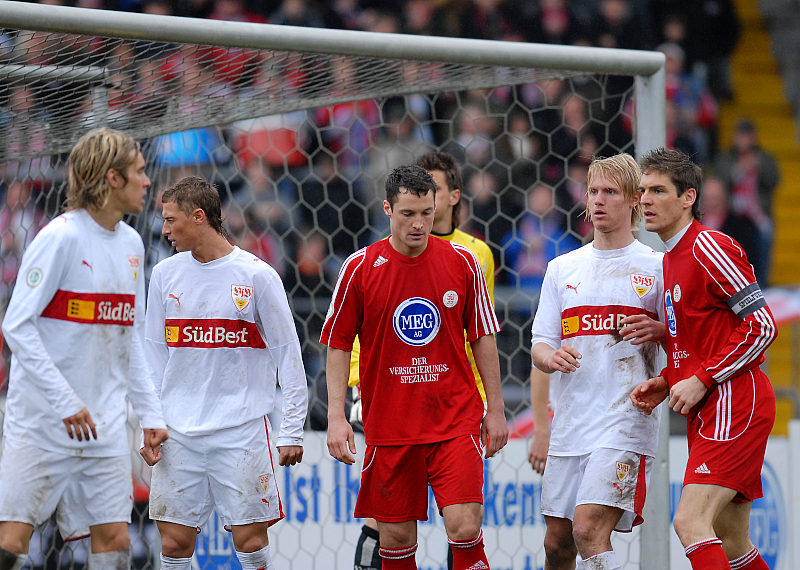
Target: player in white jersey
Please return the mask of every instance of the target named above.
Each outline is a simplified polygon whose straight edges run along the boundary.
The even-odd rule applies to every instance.
[[[244,569],[273,568],[266,529],[284,516],[273,471],[271,430],[267,416],[273,408],[277,381],[282,385],[283,419],[277,441],[280,465],[294,465],[303,459],[303,427],[307,410],[307,386],[297,334],[282,282],[275,270],[256,256],[229,244],[224,235],[218,191],[203,178],[186,177],[167,189],[162,196],[165,235],[179,252],[158,264],[151,275],[146,326],[147,353],[157,376],[156,385],[172,437],[158,453],[143,448],[144,459],[155,464],[151,481],[150,516],[156,520],[162,541],[161,567],[166,570],[189,569],[198,529],[206,522],[215,504],[226,527],[231,529],[236,553]]]
[[[657,447],[659,415],[649,416],[635,408],[628,397],[633,387],[656,372],[659,343],[664,337],[665,328],[660,318],[663,283],[660,254],[634,239],[632,229],[639,219],[638,190],[641,172],[631,155],[623,154],[593,161],[588,172],[587,213],[594,225],[594,241],[549,263],[532,329],[532,354],[534,366],[551,374],[553,417],[547,460],[542,483],[542,509],[547,527],[545,539],[546,569],[574,569],[576,553],[580,553],[579,568],[621,569],[610,543],[611,530],[628,531],[641,521],[646,485]]]
[[[138,234],[121,220],[124,214],[139,214],[150,182],[144,171],[145,163],[137,143],[125,134],[106,128],[92,131],[80,139],[70,154],[67,211],[53,220],[36,236],[24,255],[18,278],[3,324],[3,332],[13,354],[6,407],[0,479],[0,569],[21,569],[34,528],[56,512],[60,532],[65,539],[75,538],[88,528],[91,536],[90,568],[130,569],[128,525],[132,508],[131,464],[126,426],[126,396],[144,425],[144,446],[155,449],[168,437],[151,375],[145,364],[142,337],[144,304],[143,243]]]

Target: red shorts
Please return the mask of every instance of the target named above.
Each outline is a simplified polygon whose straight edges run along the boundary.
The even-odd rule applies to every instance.
[[[440,442],[402,446],[367,446],[359,491],[354,512],[356,518],[370,517],[383,522],[402,522],[428,519],[428,484],[432,489],[439,511],[447,505],[469,503],[483,503],[483,450],[479,436],[467,435]]]
[[[775,421],[775,395],[768,378],[760,369],[755,369],[714,387],[697,415],[689,417],[687,427],[689,457],[684,477],[684,484],[713,484],[738,491],[734,501],[739,503],[752,501],[762,496],[761,471],[763,465],[767,441]]]

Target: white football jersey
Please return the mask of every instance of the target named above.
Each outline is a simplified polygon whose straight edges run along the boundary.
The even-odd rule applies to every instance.
[[[186,435],[207,434],[223,428],[238,426],[270,413],[273,406],[277,381],[281,385],[283,400],[283,418],[277,446],[302,445],[308,395],[298,336],[281,279],[272,267],[253,255],[236,247],[229,255],[207,263],[200,263],[188,252],[178,253],[160,262],[153,270],[150,283],[146,321],[146,350],[156,374],[156,389],[160,396],[168,428]]]
[[[4,437],[57,452],[99,457],[129,454],[126,424],[127,396],[145,428],[165,428],[150,371],[146,366],[143,347],[144,305],[143,244],[138,234],[123,221],[112,232],[96,223],[82,208],[60,215],[43,228],[25,252],[13,294],[3,324],[4,335],[13,352],[4,426]],[[96,425],[98,439],[82,442],[68,437],[62,419],[74,415],[86,406]]]
[[[636,345],[622,339],[618,332],[620,318],[643,313],[663,322],[663,288],[662,255],[636,240],[626,247],[615,250],[597,250],[591,243],[554,259],[548,265],[532,330],[532,343],[543,342],[556,349],[563,345],[572,345],[582,356],[579,369],[568,374],[556,372],[551,375],[551,403],[554,412],[549,451],[550,455],[581,455],[602,447],[629,451],[654,456],[657,450],[659,409],[648,416],[634,407],[629,398],[630,393],[640,383],[656,375],[660,369],[660,346],[652,342]]]

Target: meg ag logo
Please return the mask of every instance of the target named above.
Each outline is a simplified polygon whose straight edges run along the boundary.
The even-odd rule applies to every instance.
[[[396,309],[393,316],[393,327],[398,337],[407,344],[413,346],[425,346],[434,339],[438,332],[441,324],[440,314],[436,306],[427,299],[416,297],[403,301]]]

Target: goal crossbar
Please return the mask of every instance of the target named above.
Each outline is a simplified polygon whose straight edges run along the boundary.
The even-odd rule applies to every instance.
[[[211,20],[181,17],[128,13],[7,1],[0,3],[0,26],[21,29],[93,35],[131,39],[268,50],[281,50],[409,60],[509,67],[522,67],[590,73],[609,73],[627,75],[653,75],[663,66],[664,56],[659,52],[574,46],[562,46],[517,42],[393,34]]]

